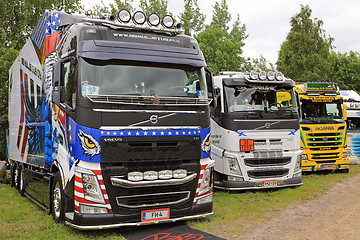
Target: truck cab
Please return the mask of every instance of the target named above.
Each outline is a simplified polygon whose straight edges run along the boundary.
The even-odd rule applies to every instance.
[[[297,83],[296,90],[300,97],[302,114],[302,118],[300,123],[301,129],[301,146],[303,150],[302,161],[302,171],[340,170],[345,172],[349,172],[349,162],[346,149],[347,143],[347,127],[345,121],[347,117],[345,106],[343,103],[343,98],[340,94],[336,83],[315,82]]]
[[[299,124],[299,105],[294,89],[295,85],[293,81],[285,77],[280,73],[253,72],[224,72],[214,78],[214,83],[219,94],[217,101],[217,106],[211,117],[212,137],[211,143],[212,149],[212,157],[215,161],[215,172],[214,183],[216,188],[227,190],[259,189],[275,187],[297,186],[302,184],[300,139]]]

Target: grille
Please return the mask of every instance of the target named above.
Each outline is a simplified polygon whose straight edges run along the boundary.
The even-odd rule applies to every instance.
[[[336,160],[330,160],[326,161],[316,161],[317,164],[332,163],[336,163]]]
[[[191,159],[201,159],[201,150],[200,146],[201,142],[200,137],[186,137],[182,138],[168,137],[147,137],[145,141],[144,138],[136,138],[131,137],[129,138],[123,137],[125,138],[105,138],[101,139],[102,161],[104,163],[138,163],[145,164],[158,161],[175,161]]]
[[[268,158],[262,159],[254,158],[244,159],[245,163],[245,165],[254,167],[259,166],[264,166],[281,165],[285,165],[291,162],[291,157],[287,157],[285,158]]]
[[[315,151],[331,150],[337,150],[340,148],[338,147],[326,147],[325,149],[323,148],[310,148],[310,150]]]
[[[316,143],[309,143],[308,145],[312,147],[316,147],[319,146],[317,147],[330,146],[337,146],[341,145],[341,142],[325,142],[327,143],[323,142],[320,142]]]
[[[331,137],[331,136],[335,137],[341,135],[341,133],[339,132],[335,132],[333,133],[311,133],[307,134],[308,136],[313,137],[320,137],[327,136]]]
[[[272,170],[254,170],[248,171],[248,176],[254,178],[262,178],[277,177],[281,177],[287,175],[289,171],[289,169],[274,169]]]
[[[146,194],[130,196],[126,196],[116,197],[117,204],[122,207],[131,208],[136,208],[156,206],[176,204],[178,204],[186,201],[189,200],[190,195],[190,191],[185,191],[181,192],[170,192],[166,193]]]
[[[339,153],[322,153],[320,154],[311,154],[312,158],[312,159],[316,160],[327,159],[335,159],[339,158]]]

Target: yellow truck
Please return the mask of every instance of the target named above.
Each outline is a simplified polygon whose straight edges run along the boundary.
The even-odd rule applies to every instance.
[[[348,153],[346,149],[347,143],[347,129],[345,121],[347,117],[346,112],[346,106],[343,102],[343,98],[340,94],[336,83],[316,82],[309,82],[307,83],[300,83],[296,84],[296,90],[299,95],[301,103],[302,117],[300,122],[301,136],[301,146],[303,150],[302,159],[302,171],[309,171],[332,170],[345,172],[349,172],[349,166]]]

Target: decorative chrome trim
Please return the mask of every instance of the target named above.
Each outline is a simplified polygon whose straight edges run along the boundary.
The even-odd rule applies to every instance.
[[[123,207],[130,208],[135,209],[133,208],[151,207],[155,207],[165,205],[170,205],[179,204],[186,201],[190,198],[190,191],[183,191],[179,192],[174,192],[158,193],[150,194],[134,195],[128,196],[116,197],[116,201],[118,205],[118,206]],[[119,202],[119,199],[124,199],[139,198],[153,196],[162,196],[173,195],[175,194],[187,194],[187,196],[186,197],[176,201],[170,202],[159,203],[149,204],[133,205],[129,205],[123,204]]]
[[[171,113],[188,114],[201,114],[206,112],[204,111],[180,111],[162,110],[129,110],[111,109],[93,109],[93,111],[98,112],[107,112],[124,113]]]
[[[133,226],[149,225],[150,224],[168,223],[173,222],[185,220],[189,220],[199,218],[203,218],[214,214],[213,212],[209,212],[209,213],[195,215],[169,219],[163,220],[159,220],[147,222],[124,223],[111,224],[103,225],[98,225],[88,226],[77,225],[68,221],[65,221],[65,224],[76,229],[87,230],[107,229],[120,227]]]
[[[194,173],[182,179],[170,179],[164,180],[144,181],[140,181],[136,182],[127,180],[122,178],[118,176],[114,176],[110,177],[110,180],[113,186],[117,187],[130,188],[152,187],[157,186],[162,186],[179,185],[184,184],[191,181],[197,177],[197,173]]]
[[[179,128],[179,126],[163,126],[165,127],[158,126],[145,126],[147,127],[139,126],[102,126],[101,125],[100,130],[109,131],[131,130],[176,130],[180,131],[189,130],[198,130],[202,128],[199,126],[186,126]]]
[[[99,103],[124,104],[127,105],[150,105],[173,106],[192,106],[196,105],[201,106],[209,106],[213,99],[190,98],[180,97],[164,97],[144,96],[140,96],[118,95],[86,95],[90,102]],[[185,102],[190,101],[192,102]]]

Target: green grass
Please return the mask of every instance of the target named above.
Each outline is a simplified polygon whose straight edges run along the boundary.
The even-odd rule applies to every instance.
[[[303,175],[303,185],[295,188],[286,188],[275,190],[249,191],[241,193],[235,194],[223,191],[216,191],[213,198],[214,206],[214,215],[204,220],[197,220],[187,223],[192,227],[208,232],[220,235],[227,233],[238,235],[243,234],[268,221],[278,213],[290,205],[300,204],[322,195],[337,182],[356,175],[360,173],[360,165],[350,165],[350,173],[328,173],[330,174],[319,173]]]
[[[360,173],[360,165],[356,166],[352,165],[349,174],[340,173],[338,174],[313,174],[303,176],[303,185],[296,188],[286,188],[273,191],[250,191],[238,194],[233,194],[223,191],[216,191],[213,198],[214,204],[214,215],[203,220],[188,221],[187,224],[194,228],[222,236],[237,235],[243,234],[251,229],[264,223],[291,204],[300,204],[326,193],[327,190],[336,183],[350,177]],[[80,231],[61,224],[56,224],[48,213],[44,211],[26,197],[21,197],[17,191],[8,185],[0,185],[0,239],[74,239],[78,240],[85,239],[123,239],[121,236],[122,229],[103,230],[95,231]]]

